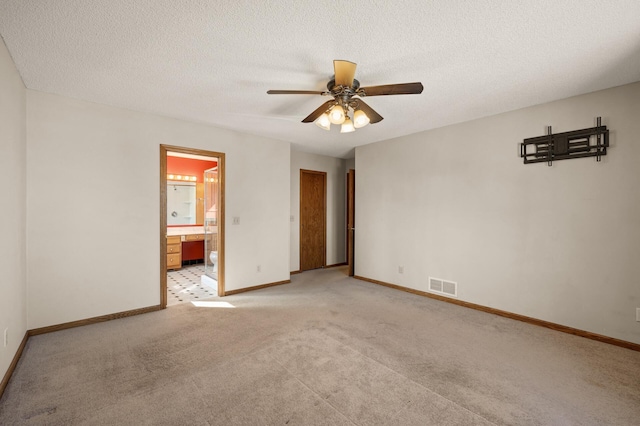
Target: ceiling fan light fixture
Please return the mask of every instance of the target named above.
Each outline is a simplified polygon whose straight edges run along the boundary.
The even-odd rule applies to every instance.
[[[343,108],[342,105],[338,104],[334,106],[333,106],[329,113],[329,119],[332,124],[343,124],[345,121],[345,113]]]
[[[354,132],[355,128],[353,123],[349,117],[346,117],[346,118],[342,124],[340,133],[345,133]]]
[[[330,129],[331,124],[330,120],[329,115],[325,112],[315,120],[315,124],[319,127],[325,130],[329,131]]]
[[[353,120],[353,124],[356,129],[362,128],[363,127],[370,123],[370,120],[368,116],[361,110],[359,109],[354,112]]]
[[[420,94],[424,88],[420,82],[367,86],[361,87],[360,83],[355,77],[356,64],[352,62],[343,60],[334,60],[334,76],[327,84],[327,91],[305,90],[268,90],[266,94],[287,94],[322,95],[331,97],[302,120],[302,124],[314,122],[319,127],[325,130],[330,130],[331,124],[342,125],[341,133],[352,132],[369,124],[379,123],[384,118],[360,98],[374,96]]]

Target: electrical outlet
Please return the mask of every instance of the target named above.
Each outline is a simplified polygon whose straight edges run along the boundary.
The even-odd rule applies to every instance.
[[[257,265],[257,272],[261,272],[261,265]]]
[[[636,321],[640,322],[640,308],[636,308]]]
[[[401,274],[405,273],[404,272],[404,268],[403,266],[399,266],[398,268],[398,272]]]
[[[294,215],[291,215],[290,218],[290,222],[294,222]]]
[[[8,345],[8,329],[7,327],[4,331],[4,347],[7,347]]]
[[[239,225],[240,223],[240,217],[233,217],[233,222],[232,220],[233,225]]]

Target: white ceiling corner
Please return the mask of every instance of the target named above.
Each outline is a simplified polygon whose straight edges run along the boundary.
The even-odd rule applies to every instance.
[[[388,1],[284,0],[267,2],[227,0],[210,1],[202,0],[63,0],[47,2],[35,0],[1,0],[0,5],[0,32],[28,88],[115,106],[165,115],[291,142],[295,149],[343,158],[352,155],[353,147],[464,121],[620,85],[640,80],[640,2],[636,0],[538,0],[534,2],[439,0],[427,1]],[[382,122],[342,135],[336,128],[328,132],[300,121],[328,98],[308,95],[266,95],[268,89],[323,90],[333,72],[332,59],[345,59],[358,63],[356,77],[363,86],[420,81],[425,85],[422,95],[383,96],[367,98],[367,103],[385,118]]]

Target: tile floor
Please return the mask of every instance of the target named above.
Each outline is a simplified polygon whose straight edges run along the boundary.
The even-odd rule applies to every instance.
[[[167,306],[171,306],[196,300],[202,300],[217,296],[216,289],[201,283],[201,277],[204,273],[204,264],[193,265],[185,266],[179,270],[171,270],[167,272]]]

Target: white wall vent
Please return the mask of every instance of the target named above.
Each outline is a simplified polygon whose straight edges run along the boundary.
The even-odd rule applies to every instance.
[[[457,297],[457,283],[455,282],[432,277],[429,277],[429,291],[435,293],[441,294],[441,295]]]

